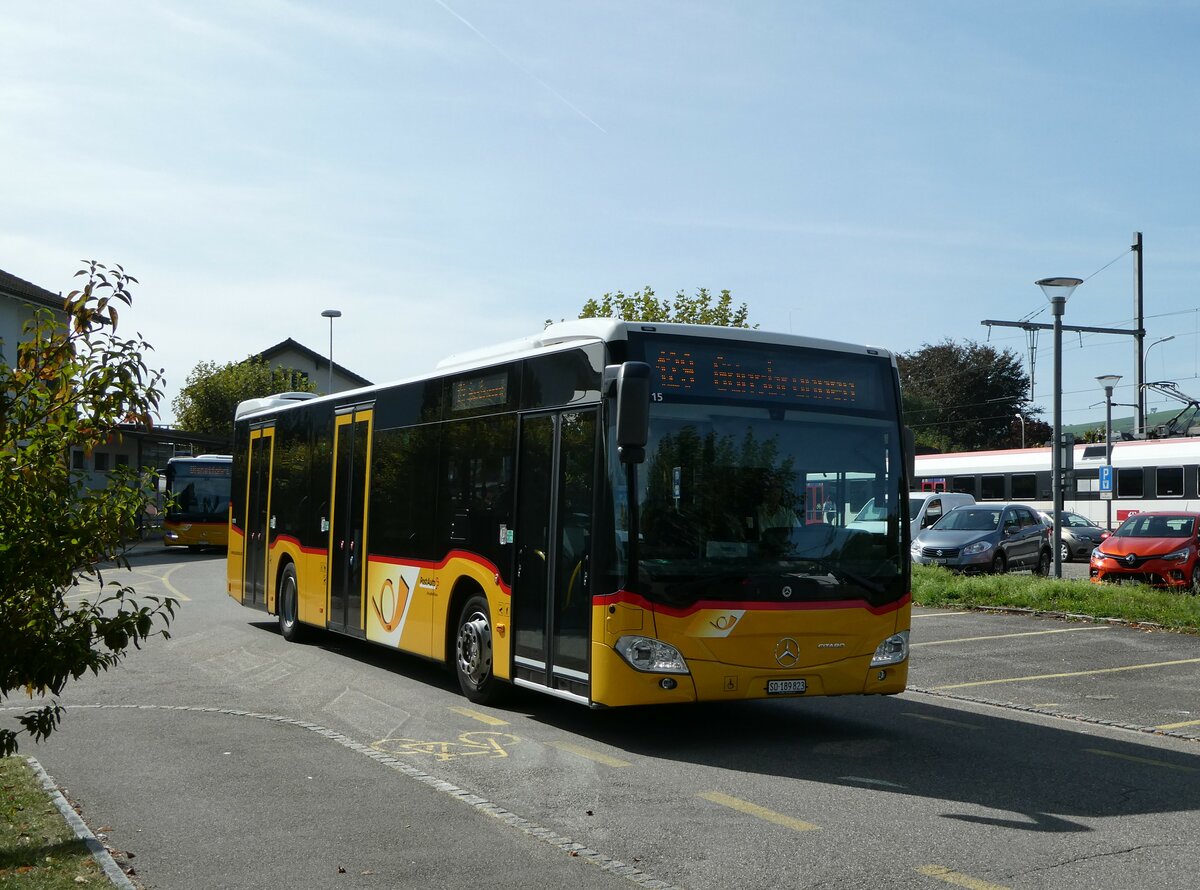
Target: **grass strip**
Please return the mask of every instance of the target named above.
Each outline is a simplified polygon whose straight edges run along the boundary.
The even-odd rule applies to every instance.
[[[1141,584],[1095,584],[1087,580],[1060,580],[1025,574],[983,575],[960,575],[941,567],[914,564],[912,578],[914,604],[927,607],[1005,607],[1115,619],[1131,623],[1149,623],[1180,632],[1200,633],[1200,597],[1185,591],[1159,589]]]
[[[108,882],[106,877],[91,855],[86,843],[76,837],[23,757],[0,758],[0,888],[21,888],[25,890],[64,890],[88,885],[102,887]]]

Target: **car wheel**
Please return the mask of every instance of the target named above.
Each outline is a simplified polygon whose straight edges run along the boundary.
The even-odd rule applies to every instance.
[[[1036,564],[1033,569],[1033,574],[1045,577],[1050,574],[1052,559],[1050,549],[1041,550]]]
[[[1060,545],[1060,558],[1062,562],[1071,562],[1071,550],[1069,544],[1063,540]]]
[[[1004,574],[1007,570],[1007,562],[1005,556],[1002,552],[997,552],[992,563],[992,572],[995,574]]]
[[[1191,577],[1191,583],[1190,592],[1193,594],[1200,594],[1200,559],[1193,566]]]

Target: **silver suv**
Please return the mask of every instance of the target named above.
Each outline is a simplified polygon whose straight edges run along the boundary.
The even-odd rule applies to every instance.
[[[976,504],[959,507],[947,513],[933,525],[922,531],[913,539],[911,553],[913,561],[920,564],[937,564],[962,572],[985,572],[1002,573],[1010,570],[1027,569],[1042,575],[1048,574],[1052,559],[1049,527],[1043,523],[1037,513],[1026,504]]]

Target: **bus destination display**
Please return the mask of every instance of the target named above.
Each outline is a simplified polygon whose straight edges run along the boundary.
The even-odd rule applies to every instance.
[[[651,388],[669,400],[672,396],[705,398],[734,397],[798,404],[821,404],[874,409],[879,407],[879,360],[860,356],[765,346],[759,349],[712,343],[691,343],[682,347],[654,341],[646,343],[646,361],[651,365],[656,382]]]
[[[466,411],[506,404],[508,399],[508,375],[506,371],[460,379],[451,384],[450,406],[452,411],[457,412]]]

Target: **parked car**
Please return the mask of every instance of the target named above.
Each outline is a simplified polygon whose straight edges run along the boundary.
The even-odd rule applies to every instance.
[[[1082,515],[1071,511],[1060,511],[1060,515],[1061,561],[1070,561],[1074,558],[1089,558],[1091,553],[1110,533]],[[1049,512],[1039,510],[1039,515],[1045,525],[1052,526],[1052,519]]]
[[[1140,582],[1161,587],[1189,589],[1192,593],[1200,593],[1200,565],[1198,533],[1200,513],[1174,511],[1141,513],[1131,516],[1093,551],[1088,570],[1093,582]]]
[[[920,532],[913,540],[911,554],[915,563],[942,565],[961,572],[987,572],[1001,573],[1015,569],[1028,569],[1038,574],[1048,574],[1052,559],[1049,530],[1032,508],[1023,504],[988,504],[960,506],[943,515],[936,523]]]
[[[911,491],[909,495],[909,510],[910,536],[914,537],[923,529],[933,524],[947,512],[959,506],[976,503],[971,494],[952,492]],[[886,505],[877,505],[873,497],[864,505],[850,522],[850,526],[860,528],[880,534],[885,533],[887,516]]]

